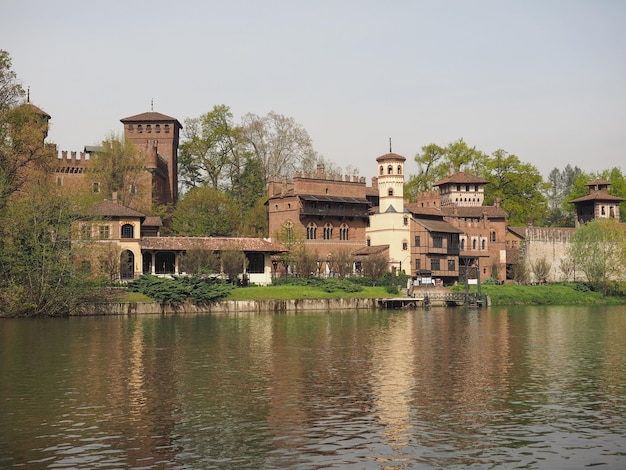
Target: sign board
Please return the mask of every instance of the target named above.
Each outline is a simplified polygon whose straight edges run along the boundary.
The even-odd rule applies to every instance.
[[[467,281],[469,286],[470,285],[476,285],[478,284],[478,280],[476,279],[469,279]]]

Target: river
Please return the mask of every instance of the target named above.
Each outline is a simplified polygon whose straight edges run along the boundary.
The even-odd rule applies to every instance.
[[[0,468],[94,469],[99,468],[168,469],[251,468],[340,469],[453,468],[626,468],[626,307],[584,307],[525,307],[467,310],[463,308],[408,311],[353,311],[286,314],[85,317],[0,320]]]

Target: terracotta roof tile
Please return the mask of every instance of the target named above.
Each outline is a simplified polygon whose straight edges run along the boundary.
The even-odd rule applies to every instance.
[[[104,200],[91,207],[89,211],[90,215],[106,217],[134,217],[143,219],[147,216],[139,212],[121,205],[115,202],[107,200]]]
[[[395,153],[391,152],[377,157],[377,162],[379,162],[383,160],[389,160],[400,161],[404,162],[406,159],[405,157]]]
[[[156,112],[152,111],[150,112],[146,112],[132,116],[127,117],[120,120],[122,123],[131,122],[166,122],[164,121],[170,122],[174,121],[181,130],[182,126],[179,121],[175,118]]]
[[[468,173],[462,172],[457,172],[450,176],[435,183],[433,186],[440,186],[446,184],[453,183],[457,183],[486,184],[490,182],[485,179]]]
[[[382,253],[389,249],[389,245],[374,245],[372,246],[366,246],[359,249],[353,252],[353,255],[358,256],[365,256],[369,255]]]
[[[277,253],[289,251],[283,246],[261,238],[210,237],[144,237],[141,241],[141,245],[142,249],[151,250],[188,250],[197,249],[213,251],[224,251],[231,250],[249,252],[256,252]]]

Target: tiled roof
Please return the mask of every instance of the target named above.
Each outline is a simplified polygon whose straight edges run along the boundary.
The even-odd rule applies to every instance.
[[[520,227],[508,226],[507,229],[514,234],[521,238],[525,238],[526,234],[526,227]]]
[[[575,203],[589,201],[611,201],[619,203],[626,199],[616,196],[610,195],[604,191],[596,192],[595,191],[590,194],[573,200],[569,201],[569,203]]]
[[[405,203],[405,208],[413,214],[417,216],[422,215],[438,216],[441,217],[444,215],[439,207],[425,207],[421,206],[421,203]]]
[[[174,121],[181,130],[182,126],[177,119],[157,112],[151,111],[150,112],[146,112],[136,115],[120,119],[121,123],[132,122],[170,122]]]
[[[162,219],[159,217],[152,216],[147,216],[142,224],[144,226],[159,227],[163,226]]]
[[[368,205],[371,203],[366,199],[364,198],[348,197],[330,196],[320,195],[299,195],[298,197],[303,200],[309,201],[320,202],[346,203],[355,204],[364,204]]]
[[[485,179],[468,173],[462,172],[457,172],[450,176],[435,183],[433,186],[439,186],[452,183],[459,184],[469,183],[472,184],[485,184],[490,182]]]
[[[490,219],[499,218],[505,218],[507,215],[505,211],[500,207],[492,206],[480,206],[462,207],[455,206],[451,207],[447,206],[441,209],[445,216],[479,218],[486,214]]]
[[[590,182],[585,185],[590,186],[607,186],[611,184],[609,182],[602,179],[597,178]]]
[[[359,249],[353,252],[353,255],[358,256],[365,256],[369,255],[382,253],[389,249],[389,245],[375,245],[373,246],[366,246]]]
[[[288,251],[284,246],[259,238],[212,237],[144,237],[141,241],[141,248],[147,250],[174,250],[176,251],[198,249],[212,251],[225,251],[232,250],[236,251],[253,252],[279,253]]]
[[[29,102],[28,102],[18,106],[21,108],[30,112],[37,114],[44,117],[48,120],[50,120],[51,116],[47,113],[38,107]]]
[[[376,158],[377,162],[379,162],[385,160],[389,160],[400,161],[404,162],[406,159],[405,157],[395,153],[387,153]]]
[[[139,212],[121,205],[115,202],[107,200],[104,200],[99,203],[95,204],[89,211],[90,216],[91,215],[106,217],[132,217],[144,219],[145,215]]]
[[[442,220],[415,219],[417,223],[421,225],[426,228],[429,232],[452,233],[464,233],[463,231]]]

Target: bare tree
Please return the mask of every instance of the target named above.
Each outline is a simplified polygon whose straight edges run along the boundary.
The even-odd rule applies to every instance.
[[[551,263],[544,257],[531,263],[531,268],[536,280],[540,282],[545,280],[548,276],[551,269]]]
[[[371,277],[375,284],[383,274],[387,271],[387,267],[388,263],[386,256],[379,254],[374,254],[366,257],[362,262],[362,267],[364,275]]]

